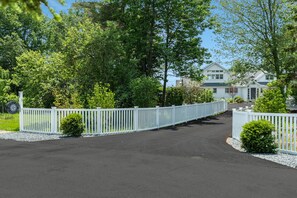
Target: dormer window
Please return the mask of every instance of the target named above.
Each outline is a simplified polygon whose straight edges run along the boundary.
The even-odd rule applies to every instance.
[[[216,80],[223,79],[223,74],[208,74],[207,76],[209,80],[215,79]]]
[[[223,73],[225,71],[221,70],[207,70],[208,73]]]
[[[266,80],[274,80],[274,76],[270,74],[266,74],[268,75],[265,75]]]

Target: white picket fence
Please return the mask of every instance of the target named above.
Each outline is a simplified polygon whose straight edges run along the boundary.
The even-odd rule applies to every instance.
[[[58,109],[54,107],[50,109],[28,108],[21,108],[20,115],[20,130],[22,131],[43,133],[56,134],[62,133],[60,128],[62,119],[68,115],[74,113],[82,114],[82,120],[84,124],[85,128],[84,134],[88,135],[103,134],[125,133],[127,132],[149,130],[170,126],[213,115],[227,110],[227,103],[224,101],[216,101],[216,102],[187,105],[166,107],[144,108],[140,108],[108,109],[103,109],[99,108],[95,109]]]
[[[297,139],[296,135],[297,125],[297,114],[270,113],[257,113],[250,110],[239,110],[233,109],[232,126],[232,138],[240,140],[240,134],[242,131],[242,126],[247,123],[254,120],[265,120],[269,121],[273,124],[275,128],[273,133],[275,137],[276,141],[278,145],[278,149],[282,152],[288,153],[297,154]]]

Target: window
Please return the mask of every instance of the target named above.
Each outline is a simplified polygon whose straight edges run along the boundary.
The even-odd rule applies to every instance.
[[[225,71],[221,70],[207,70],[207,73],[223,73]]]
[[[208,74],[207,77],[208,75],[208,79],[215,79],[216,76],[213,74]]]
[[[238,93],[238,88],[234,87],[235,88],[231,88],[232,93]]]
[[[217,88],[213,88],[213,93],[217,93]]]
[[[234,93],[238,93],[238,88],[234,87],[230,87],[232,88],[225,88],[225,93],[230,93],[230,94]]]
[[[209,74],[207,75],[208,79],[223,79],[223,74]]]
[[[218,73],[223,73],[223,70],[214,70],[211,72]]]
[[[207,74],[208,79],[214,79],[219,80],[220,79],[224,79],[224,75],[220,73],[224,72],[222,71],[224,70],[209,70],[206,72],[211,72],[214,74]]]
[[[274,80],[274,76],[269,74],[266,75],[266,80]]]

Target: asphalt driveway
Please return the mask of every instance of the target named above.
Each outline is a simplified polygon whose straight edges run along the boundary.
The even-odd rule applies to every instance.
[[[190,123],[184,126],[180,126],[175,129],[169,129],[112,136],[89,138],[68,138],[63,140],[27,143],[4,140],[0,140],[0,197],[7,198],[11,197],[46,198],[60,197],[67,198],[86,197],[145,198],[154,198],[165,197],[169,198],[208,197],[212,198],[225,197],[235,197],[239,198],[250,197],[266,198],[281,197],[297,197],[297,170],[253,157],[235,150],[225,143],[226,138],[231,134],[231,111],[219,116]]]

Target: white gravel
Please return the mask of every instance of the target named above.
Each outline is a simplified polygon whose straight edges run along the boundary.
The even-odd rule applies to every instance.
[[[17,141],[34,142],[39,141],[54,140],[59,139],[64,136],[61,135],[57,135],[43,134],[30,133],[18,132],[6,132],[0,131],[0,139],[13,140]]]
[[[251,154],[252,156],[267,160],[287,166],[294,168],[297,168],[297,155],[286,154],[278,152],[277,154]],[[240,151],[241,152],[246,152],[245,150],[241,148],[241,142],[237,140],[232,138],[229,138],[225,141],[235,149]]]

